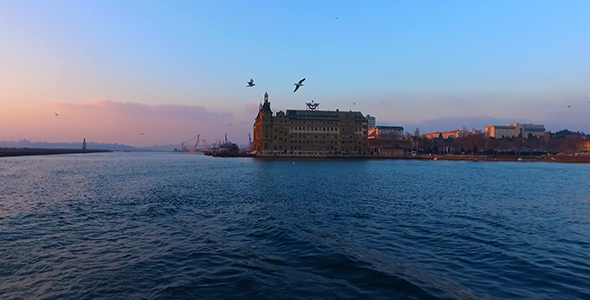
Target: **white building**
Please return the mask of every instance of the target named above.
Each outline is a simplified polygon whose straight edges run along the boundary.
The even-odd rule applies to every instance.
[[[516,137],[520,136],[525,138],[529,136],[529,134],[536,137],[542,137],[545,131],[544,125],[526,124],[515,123],[515,124],[504,125],[486,126],[486,136],[488,137],[501,138],[505,137],[506,138]]]
[[[545,130],[544,125],[524,124],[516,124],[514,125],[518,125],[518,131],[521,136],[526,138],[527,137],[531,134],[536,137],[542,137],[544,134]]]

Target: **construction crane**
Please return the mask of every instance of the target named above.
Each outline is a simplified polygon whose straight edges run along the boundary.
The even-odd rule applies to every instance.
[[[198,134],[198,135],[188,140],[181,143],[182,148],[182,152],[197,152],[197,149],[199,144],[200,138],[200,134]],[[195,145],[193,149],[189,149],[185,144],[186,144],[194,140],[196,139]]]

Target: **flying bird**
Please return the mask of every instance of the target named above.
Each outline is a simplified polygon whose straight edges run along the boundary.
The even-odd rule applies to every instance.
[[[144,135],[144,133],[140,133],[140,135]]]
[[[249,82],[246,83],[248,84],[247,87],[253,87],[255,86],[253,78],[252,80],[251,78]]]
[[[570,106],[572,105],[568,105],[568,108],[572,107]]]
[[[54,114],[57,116],[59,116],[59,114],[55,112]]]
[[[296,86],[293,93],[294,93],[298,90],[300,86],[303,86],[302,82],[305,81],[305,78],[301,79],[298,83],[293,84]]]

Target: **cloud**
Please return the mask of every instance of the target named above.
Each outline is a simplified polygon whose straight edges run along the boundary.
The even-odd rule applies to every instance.
[[[547,129],[553,131],[565,128],[590,132],[590,98],[586,95],[572,95],[557,93],[530,94],[480,92],[467,94],[458,93],[434,94],[401,93],[386,95],[380,95],[360,101],[356,101],[356,109],[376,117],[378,125],[401,125],[411,132],[417,127],[423,132],[454,130],[462,127],[484,129],[484,126],[514,123],[532,123],[545,125]],[[341,98],[339,103],[353,101],[354,97]],[[572,107],[568,108],[569,103]]]
[[[254,116],[258,113],[259,109],[259,103],[246,103],[244,106],[244,110],[248,113]]]
[[[401,124],[407,132],[412,132],[418,127],[422,133],[426,133],[461,129],[465,126],[469,131],[473,128],[480,130],[485,130],[485,126],[498,125],[504,125],[518,123],[532,123],[545,125],[546,130],[553,132],[564,129],[569,129],[575,131],[581,131],[590,132],[590,123],[584,120],[590,119],[590,116],[585,119],[581,116],[588,113],[583,111],[574,111],[570,112],[559,112],[550,117],[544,117],[532,119],[524,118],[498,118],[484,115],[478,116],[456,117],[444,117],[413,123],[405,123]],[[401,125],[399,124],[388,124],[383,125]]]
[[[226,134],[230,140],[240,143],[245,143],[248,139],[248,135],[252,130],[254,116],[248,121],[242,120],[230,112],[212,110],[201,106],[183,105],[151,105],[129,102],[120,102],[109,100],[93,100],[77,103],[54,103],[42,105],[26,112],[20,111],[19,118],[12,118],[8,124],[1,124],[5,131],[0,130],[0,134],[12,139],[13,132],[18,132],[17,137],[22,133],[24,138],[54,142],[74,142],[86,137],[87,141],[120,143],[136,146],[146,146],[168,144],[178,144],[198,134],[204,139],[210,142],[223,139]]]
[[[131,115],[139,115],[152,118],[208,118],[215,119],[223,117],[230,117],[233,115],[228,112],[216,112],[209,110],[202,106],[180,105],[152,105],[130,102],[117,102],[109,100],[104,100],[98,99],[79,103],[57,103],[57,106],[70,110],[79,111],[96,111],[115,112]]]
[[[469,131],[473,128],[481,130],[490,125],[504,125],[512,123],[516,123],[512,119],[504,118],[495,118],[490,116],[480,115],[482,116],[460,117],[445,117],[423,121],[418,123],[409,123],[404,125],[405,131],[413,133],[415,128],[419,128],[422,133],[427,133],[441,131],[448,131],[465,128],[466,126]],[[522,122],[520,123],[528,122],[525,120],[517,120],[516,122]]]

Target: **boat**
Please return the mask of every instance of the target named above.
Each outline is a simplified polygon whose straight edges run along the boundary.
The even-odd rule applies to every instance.
[[[252,141],[249,134],[249,147],[243,148],[245,149],[240,149],[238,145],[229,141],[227,138],[227,135],[225,135],[225,142],[221,143],[214,147],[211,147],[209,151],[203,153],[206,155],[217,157],[255,157],[257,152],[253,150],[253,146]]]

